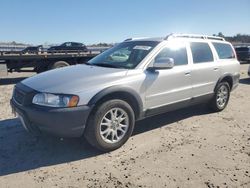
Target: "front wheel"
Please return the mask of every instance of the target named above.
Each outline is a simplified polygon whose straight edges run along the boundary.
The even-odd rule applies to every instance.
[[[222,82],[218,84],[215,90],[215,93],[211,103],[211,108],[215,111],[221,111],[225,109],[228,103],[230,96],[230,87],[228,83],[226,82]]]
[[[122,146],[128,139],[132,134],[135,122],[135,117],[134,112],[130,105],[126,101],[116,99],[105,102],[92,111],[94,112],[91,114],[86,127],[84,135],[88,142],[93,146],[100,150],[105,151],[111,151],[116,149]]]

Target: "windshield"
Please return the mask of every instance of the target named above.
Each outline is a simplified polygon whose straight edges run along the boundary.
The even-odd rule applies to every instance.
[[[121,43],[114,47],[106,51],[101,54],[90,60],[87,64],[91,65],[116,68],[121,68],[132,69],[136,67],[149,53],[159,42],[155,41],[131,41],[129,42],[125,42]]]

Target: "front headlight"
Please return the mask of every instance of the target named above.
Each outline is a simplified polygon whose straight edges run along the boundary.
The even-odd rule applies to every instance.
[[[33,98],[32,103],[38,105],[44,106],[57,107],[73,107],[77,106],[77,105],[79,101],[79,97],[75,95],[69,95],[59,94],[41,93],[37,93]]]

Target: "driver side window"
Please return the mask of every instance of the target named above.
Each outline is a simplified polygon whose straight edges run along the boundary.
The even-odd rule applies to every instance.
[[[180,46],[177,48],[173,47],[169,46],[171,47],[166,47],[160,51],[156,57],[155,58],[155,59],[162,58],[172,58],[174,60],[174,64],[175,66],[186,65],[188,64],[188,61],[186,47],[184,46]]]

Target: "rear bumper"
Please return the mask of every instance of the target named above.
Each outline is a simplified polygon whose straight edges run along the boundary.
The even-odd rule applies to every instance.
[[[12,98],[10,102],[14,111],[19,115],[22,122],[26,130],[32,133],[39,134],[44,132],[47,133],[52,134],[59,137],[78,137],[82,136],[87,120],[91,110],[91,107],[87,106],[83,106],[71,108],[61,108],[43,107],[35,105],[24,106],[20,105]]]

